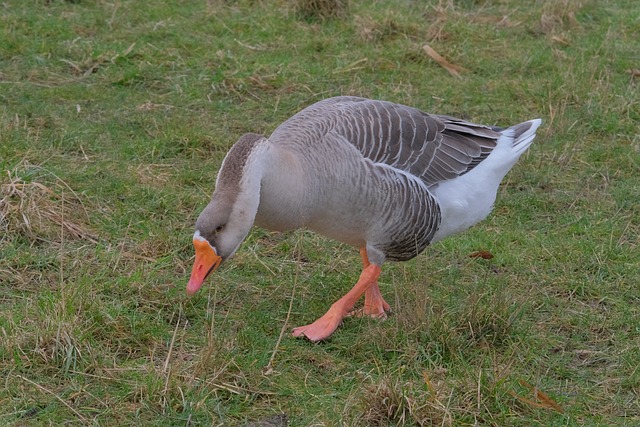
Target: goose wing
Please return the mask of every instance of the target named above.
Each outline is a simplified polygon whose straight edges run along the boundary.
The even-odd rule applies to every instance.
[[[486,158],[496,146],[500,133],[488,127],[471,123],[451,117],[428,114],[415,108],[383,101],[352,98],[334,106],[340,110],[334,130],[340,133],[366,157],[377,163],[383,163],[411,174],[420,178],[428,185],[455,178],[468,172]]]
[[[352,97],[339,97],[329,99],[316,104],[319,114],[322,110],[336,112],[331,131],[338,133],[357,148],[365,157],[376,163],[382,163],[409,173],[419,178],[428,185],[455,178],[471,170],[489,155],[496,146],[500,133],[492,128],[447,116],[429,114],[414,108],[389,102]]]

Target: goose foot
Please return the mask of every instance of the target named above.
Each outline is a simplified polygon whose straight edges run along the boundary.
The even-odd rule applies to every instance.
[[[347,317],[369,317],[373,319],[386,320],[388,316],[388,313],[391,313],[390,305],[385,301],[379,289],[378,283],[375,281],[365,293],[364,307],[349,311]]]
[[[343,315],[342,317],[339,313],[333,312],[331,308],[326,314],[311,324],[294,328],[292,332],[294,337],[305,337],[314,343],[328,338],[338,327],[342,321]]]
[[[362,272],[358,281],[350,291],[331,306],[331,308],[321,317],[311,324],[299,327],[293,329],[292,334],[296,337],[305,337],[314,342],[320,341],[326,339],[335,331],[359,298],[373,288],[369,298],[373,297],[380,292],[377,286],[377,281],[381,271],[381,267],[374,264],[369,264]]]
[[[368,317],[372,319],[382,321],[386,320],[391,312],[390,311],[372,312],[368,312],[366,307],[356,309],[352,310],[347,314],[347,317],[352,317],[359,318]]]

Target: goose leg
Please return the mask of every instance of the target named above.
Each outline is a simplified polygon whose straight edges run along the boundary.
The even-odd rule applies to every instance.
[[[352,311],[350,315],[357,317],[369,316],[369,317],[383,320],[387,318],[387,312],[390,312],[390,306],[384,299],[379,289],[378,283],[376,280],[365,292],[364,308]],[[363,267],[367,268],[370,264],[367,254],[366,248],[361,248],[360,251]]]
[[[321,317],[313,323],[305,326],[298,327],[293,329],[293,336],[299,337],[305,336],[311,341],[316,342],[324,339],[330,336],[337,328],[340,324],[343,318],[347,316],[349,312],[360,297],[375,283],[377,289],[377,280],[381,272],[381,267],[375,264],[369,264],[362,272],[358,281],[352,289],[344,296],[334,303],[328,311]]]

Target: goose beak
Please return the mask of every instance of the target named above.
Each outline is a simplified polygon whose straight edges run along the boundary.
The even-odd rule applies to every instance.
[[[194,239],[193,243],[196,255],[190,279],[185,290],[189,296],[192,296],[199,290],[207,276],[218,268],[222,261],[221,257],[217,255],[216,251],[205,239]]]

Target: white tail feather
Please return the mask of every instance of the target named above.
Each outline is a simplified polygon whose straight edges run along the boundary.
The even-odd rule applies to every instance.
[[[517,128],[522,126],[529,123],[529,128],[525,131],[516,137],[513,142],[513,147],[518,156],[524,152],[531,144],[535,138],[537,129],[541,125],[542,121],[541,119],[532,119],[534,120],[527,121],[509,128],[502,132],[503,135],[507,135],[511,134],[512,138],[517,132]]]

